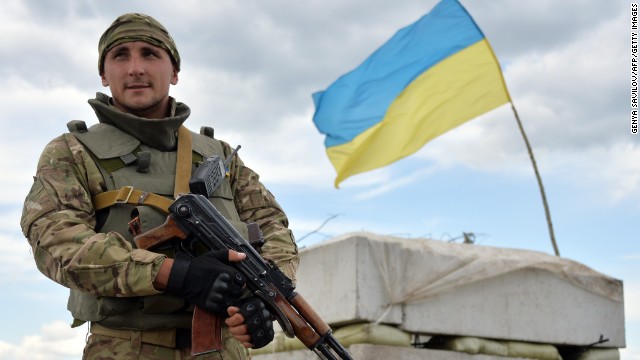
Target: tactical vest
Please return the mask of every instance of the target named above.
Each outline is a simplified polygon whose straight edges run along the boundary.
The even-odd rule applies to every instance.
[[[103,176],[108,192],[127,186],[173,199],[176,163],[176,151],[164,152],[145,145],[132,136],[111,125],[99,123],[88,129],[82,121],[72,121],[68,125],[70,131],[84,146],[92,156]],[[141,330],[175,328],[190,328],[192,319],[192,308],[183,299],[167,293],[153,296],[124,298],[108,297],[99,297],[83,292],[71,290],[67,308],[72,314],[77,324],[92,320],[110,328]],[[128,230],[128,225],[133,213],[139,217],[142,232],[161,225],[166,219],[166,214],[152,207],[118,202],[96,214],[98,225],[95,231],[102,232],[116,231],[128,240],[135,249],[133,237]],[[241,222],[233,201],[233,195],[227,176],[209,199],[214,205],[242,235],[246,236],[248,232],[245,223]],[[200,134],[192,133],[192,173],[203,160],[214,155],[224,157],[222,144],[213,137],[213,129],[203,127]],[[170,250],[165,255],[173,256]]]

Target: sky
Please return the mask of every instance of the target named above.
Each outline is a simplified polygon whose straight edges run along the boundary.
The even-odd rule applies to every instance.
[[[178,84],[171,89],[172,95],[192,108],[192,114],[186,125],[192,130],[212,125],[218,138],[242,147],[239,154],[247,165],[256,171],[287,213],[301,248],[350,232],[364,231],[409,238],[425,237],[445,241],[461,241],[462,233],[473,233],[478,245],[533,250],[553,254],[540,194],[526,149],[508,104],[463,125],[426,144],[419,152],[387,167],[351,177],[334,189],[335,172],[325,155],[324,138],[314,127],[312,94],[329,86],[336,78],[355,67],[399,29],[415,21],[435,5],[436,0],[308,0],[182,1],[3,0],[0,4],[0,161],[0,272],[0,359],[79,359],[87,331],[85,326],[72,331],[66,307],[67,290],[38,273],[19,226],[22,204],[32,182],[37,160],[47,142],[66,131],[67,121],[81,119],[90,125],[97,122],[86,100],[109,90],[102,87],[97,72],[97,43],[101,34],[120,13],[143,11],[165,24],[176,41],[183,62]],[[640,244],[637,237],[640,211],[640,135],[631,133],[631,1],[566,0],[461,0],[487,37],[501,63],[505,80],[532,146],[544,184],[560,254],[624,282],[626,340],[628,347],[620,352],[623,360],[640,359]]]

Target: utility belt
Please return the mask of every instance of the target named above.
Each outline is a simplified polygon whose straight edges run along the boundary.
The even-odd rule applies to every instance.
[[[178,328],[170,329],[148,330],[138,330],[116,329],[105,327],[95,322],[91,322],[90,329],[91,334],[104,336],[127,340],[135,341],[143,343],[177,349],[191,348],[191,329]]]

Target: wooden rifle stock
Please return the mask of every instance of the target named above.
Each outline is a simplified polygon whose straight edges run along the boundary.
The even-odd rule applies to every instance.
[[[289,321],[293,329],[295,336],[306,346],[311,349],[315,347],[320,342],[321,338],[308,323],[284,297],[279,293],[277,293],[274,302]]]
[[[324,336],[331,333],[331,329],[328,324],[324,321],[306,301],[299,293],[295,293],[293,297],[289,301],[293,306],[302,316],[315,330],[320,336]]]

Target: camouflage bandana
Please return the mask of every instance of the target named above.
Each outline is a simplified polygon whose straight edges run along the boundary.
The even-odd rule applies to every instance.
[[[165,49],[170,55],[173,63],[178,71],[180,70],[180,57],[175,43],[164,26],[150,16],[138,13],[128,13],[118,17],[103,34],[99,41],[99,61],[98,66],[100,75],[104,74],[104,58],[107,52],[114,47],[125,42],[138,41],[143,41],[155,46]]]

